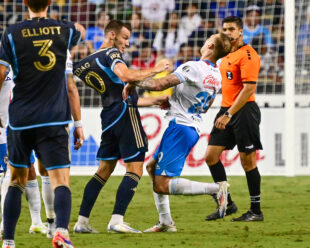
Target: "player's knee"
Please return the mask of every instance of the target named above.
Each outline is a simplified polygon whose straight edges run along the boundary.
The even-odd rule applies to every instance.
[[[206,156],[205,161],[209,167],[210,166],[216,164],[218,162],[218,158],[212,154],[211,153],[207,153]]]
[[[154,183],[153,186],[153,191],[158,194],[164,194],[168,193],[165,191],[167,191],[163,185],[158,184]]]
[[[153,166],[152,166],[149,164],[147,164],[146,169],[149,175],[152,175]]]

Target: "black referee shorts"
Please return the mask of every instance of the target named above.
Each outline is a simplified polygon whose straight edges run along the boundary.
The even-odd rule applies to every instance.
[[[237,145],[239,152],[244,152],[249,153],[253,151],[262,149],[262,145],[260,140],[260,136],[259,125],[261,121],[261,115],[260,110],[256,102],[248,102],[237,113],[233,115],[225,130],[218,130],[214,125],[210,135],[209,145],[218,146],[225,146],[227,150],[231,150]],[[217,115],[216,115],[214,123],[215,123],[216,119],[223,115],[227,111],[228,107],[221,107],[221,108]]]

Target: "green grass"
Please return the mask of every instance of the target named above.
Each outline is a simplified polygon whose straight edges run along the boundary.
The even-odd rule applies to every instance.
[[[211,222],[204,221],[206,215],[214,211],[215,205],[210,196],[170,196],[172,216],[178,228],[178,233],[163,233],[130,235],[110,234],[105,231],[112,212],[117,188],[122,177],[112,177],[104,187],[91,214],[91,222],[93,227],[102,233],[95,235],[88,234],[80,235],[71,233],[71,239],[76,248],[103,248],[124,247],[128,248],[135,247],[202,247],[215,248],[224,247],[253,248],[258,247],[310,247],[310,177],[295,177],[291,178],[281,177],[262,177],[262,209],[264,213],[265,221],[254,223],[231,223],[231,215],[223,220]],[[153,198],[149,177],[142,177],[136,194],[126,214],[125,221],[131,223],[134,228],[144,230],[157,222],[158,218]],[[22,213],[16,231],[16,248],[23,248],[51,247],[51,241],[41,235],[28,235],[28,229],[30,225],[30,217],[26,201],[23,199]],[[249,198],[245,177],[230,177],[229,181],[231,185],[230,190],[239,210],[234,216],[244,213],[249,208]],[[71,231],[77,218],[84,187],[90,177],[72,177],[71,182],[72,188],[73,204],[70,227]],[[211,182],[211,177],[187,177],[194,180]],[[43,209],[41,215],[45,217]]]

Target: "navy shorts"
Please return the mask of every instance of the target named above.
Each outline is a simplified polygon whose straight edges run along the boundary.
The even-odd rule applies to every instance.
[[[34,150],[38,159],[42,162],[46,169],[46,170],[50,170],[62,168],[69,168],[70,166],[69,137],[68,126],[60,125],[62,126],[49,126],[30,129],[14,131],[8,128],[8,135],[7,140],[9,161],[12,166],[18,168],[30,168],[31,162],[33,162],[32,150]]]
[[[99,149],[97,153],[97,160],[117,160],[121,158],[126,162],[135,162],[144,160],[144,156],[141,156],[148,150],[148,146],[147,137],[143,129],[141,122],[140,115],[137,108],[132,106],[127,106],[123,113],[109,128],[105,128],[101,136],[101,141]]]
[[[211,132],[210,137],[209,145],[218,146],[225,146],[225,149],[233,149],[237,145],[239,152],[244,152],[249,153],[253,151],[262,149],[262,145],[260,139],[260,135],[259,126],[261,119],[261,114],[259,108],[255,102],[248,102],[232,117],[225,130],[220,130],[214,127]],[[226,112],[228,108],[221,107],[221,108],[215,119],[215,120],[221,116]]]
[[[173,121],[171,121],[163,136],[160,144],[153,156],[157,163],[155,171],[155,175],[164,175],[172,177],[180,176],[184,166],[185,161],[189,153],[199,139],[199,136],[195,128],[193,127],[177,124]]]

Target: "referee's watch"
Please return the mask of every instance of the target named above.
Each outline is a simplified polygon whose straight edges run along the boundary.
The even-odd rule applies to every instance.
[[[226,117],[231,118],[232,118],[232,116],[227,110],[224,114]]]

